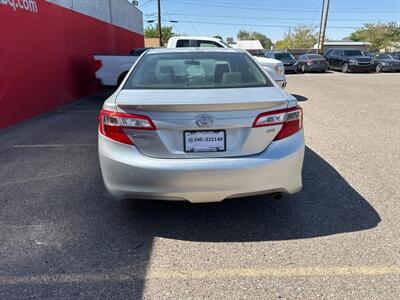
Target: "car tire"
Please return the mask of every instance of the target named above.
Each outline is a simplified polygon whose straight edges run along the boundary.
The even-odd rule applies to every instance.
[[[302,66],[301,64],[300,70],[302,73],[306,73],[306,68],[304,64]]]
[[[348,73],[349,71],[349,67],[347,63],[344,63],[342,67],[342,72],[344,73]]]
[[[382,65],[381,64],[377,64],[377,66],[375,68],[375,72],[378,73],[382,72]]]
[[[119,77],[117,81],[117,87],[118,87],[120,86],[122,82],[125,78],[128,73],[128,71],[124,72],[119,76]]]

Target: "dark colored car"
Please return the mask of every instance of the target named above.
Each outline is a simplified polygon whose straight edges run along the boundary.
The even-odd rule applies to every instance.
[[[334,49],[330,48],[331,49],[327,49],[324,53],[323,55],[326,60],[328,60],[332,53]]]
[[[325,58],[321,55],[317,54],[303,54],[298,57],[299,65],[299,70],[304,73],[305,72],[325,72],[327,68],[327,62]]]
[[[291,53],[287,52],[275,51],[268,51],[263,55],[268,58],[272,58],[281,61],[284,65],[285,73],[288,72],[297,73],[299,70],[299,66],[298,62]]]
[[[394,59],[400,60],[400,51],[396,51],[394,52],[390,52],[387,54],[391,55]]]
[[[382,53],[380,54],[375,55],[374,59],[375,63],[375,72],[380,73],[378,72],[387,71],[400,71],[400,60],[394,59],[392,55]]]
[[[370,72],[374,70],[374,62],[373,58],[365,54],[362,50],[356,49],[333,49],[332,53],[328,59],[328,68],[335,70],[340,70],[344,73],[351,72]]]

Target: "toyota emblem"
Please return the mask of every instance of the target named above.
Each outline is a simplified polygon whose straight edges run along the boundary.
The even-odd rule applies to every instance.
[[[206,115],[202,115],[197,118],[196,121],[197,126],[202,128],[211,127],[213,123],[213,121],[212,117]]]

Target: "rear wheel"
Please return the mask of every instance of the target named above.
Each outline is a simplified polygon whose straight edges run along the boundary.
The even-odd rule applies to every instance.
[[[382,66],[383,65],[379,64],[375,67],[375,72],[378,73],[380,73],[382,70]]]
[[[349,67],[347,63],[344,63],[342,67],[342,72],[344,73],[348,73],[349,69]]]

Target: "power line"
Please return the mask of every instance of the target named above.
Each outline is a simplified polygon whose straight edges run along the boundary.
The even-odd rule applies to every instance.
[[[235,6],[231,4],[226,3],[225,5],[211,3],[207,3],[206,5],[210,7],[218,7],[231,9],[250,10],[265,11],[272,12],[270,11],[277,12],[291,12],[289,13],[298,12],[315,12],[315,9],[304,9],[300,8],[284,9],[278,9],[274,7],[268,9],[263,6],[246,5],[240,6]],[[169,2],[173,2],[182,4],[200,6],[205,6],[204,2],[186,2],[183,0],[169,0]],[[340,13],[365,13],[362,8],[358,8],[353,10],[347,9],[344,8],[342,12],[339,8],[334,10],[340,10]],[[378,11],[374,9],[368,10],[376,13],[386,13],[400,11],[400,10],[389,10],[385,8],[385,10]]]
[[[178,15],[192,16],[207,17],[211,18],[215,17],[220,18],[227,18],[234,19],[232,18],[249,19],[258,19],[267,21],[270,20],[293,20],[304,21],[304,18],[294,17],[266,17],[246,16],[242,16],[238,17],[233,15],[218,15],[196,14],[188,14],[174,13],[170,13],[169,16],[180,16]],[[333,21],[366,21],[364,22],[371,21],[393,22],[400,22],[400,20],[384,19],[374,18],[376,19],[365,19],[343,18],[331,18],[328,20]]]
[[[222,25],[249,26],[269,27],[274,28],[287,28],[294,25],[277,25],[261,24],[241,23],[236,23],[216,22],[196,21],[190,20],[192,21],[178,20],[167,20],[170,21],[174,21],[180,23],[186,23],[205,24],[218,25]],[[351,26],[330,26],[330,28],[341,29],[358,29],[362,27],[358,26],[359,27]]]

